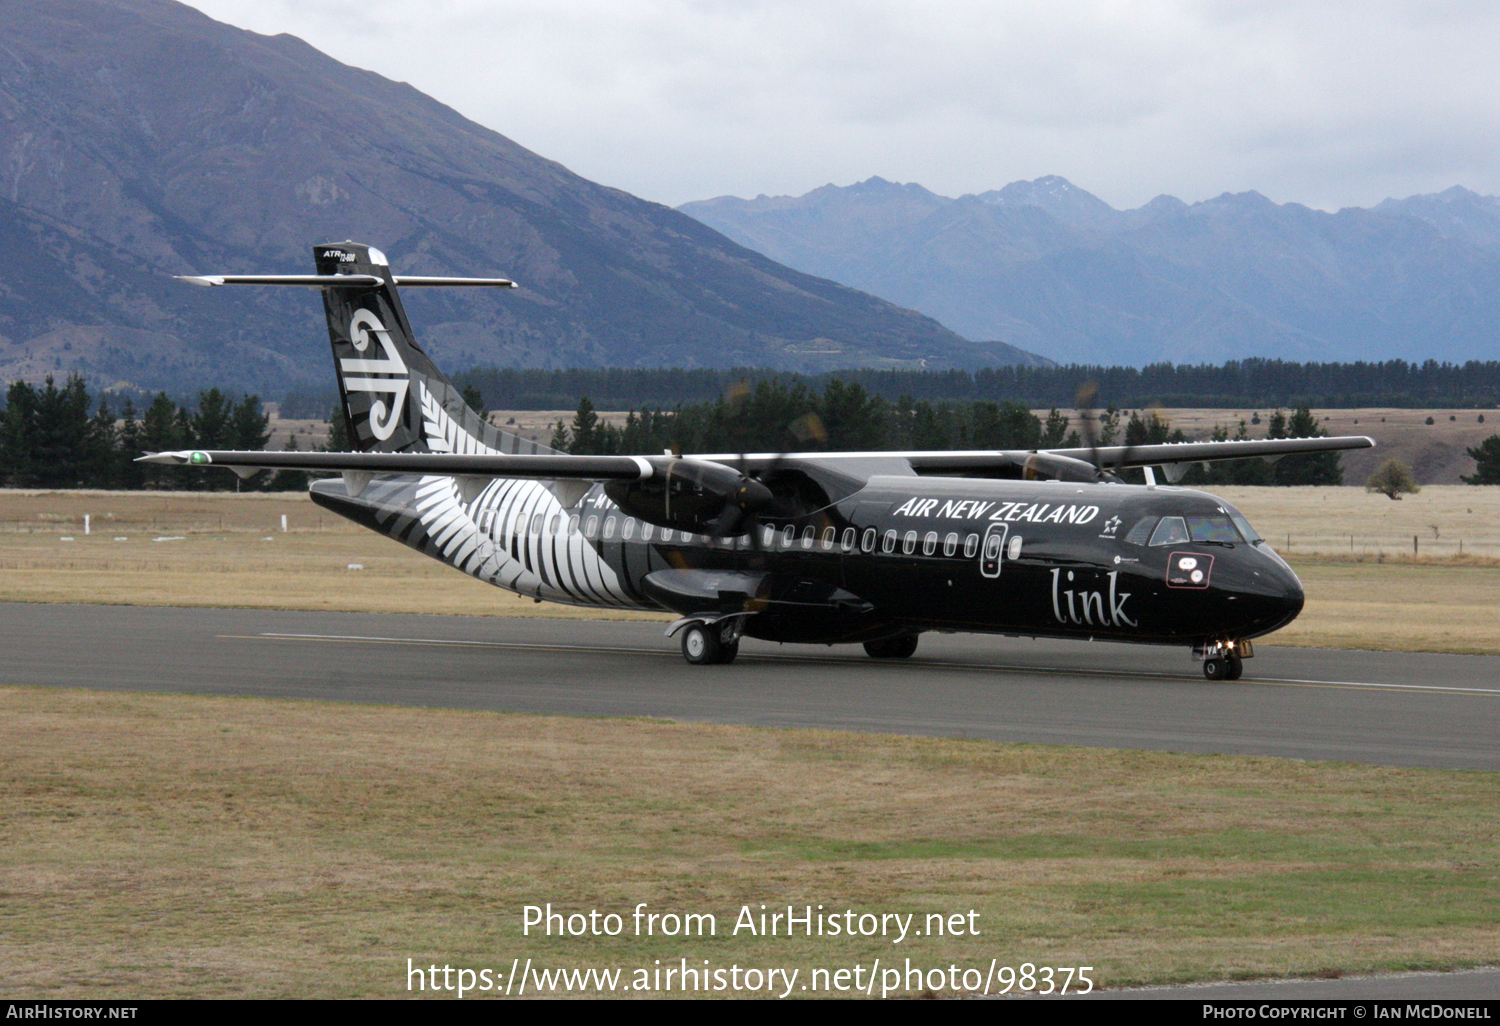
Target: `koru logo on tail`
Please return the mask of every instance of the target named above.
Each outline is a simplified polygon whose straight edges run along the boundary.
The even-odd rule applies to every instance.
[[[408,369],[390,338],[389,332],[372,311],[362,309],[355,312],[350,322],[350,340],[356,351],[363,354],[369,347],[372,336],[376,339],[383,354],[383,358],[341,358],[340,365],[346,391],[377,393],[390,397],[389,403],[383,398],[372,399],[369,416],[370,429],[376,438],[383,441],[391,437],[406,399],[409,387]]]

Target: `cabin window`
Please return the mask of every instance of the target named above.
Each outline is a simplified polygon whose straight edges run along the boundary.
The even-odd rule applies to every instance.
[[[669,542],[673,540],[674,536],[674,531],[670,528],[663,528],[661,532],[661,542]]]
[[[543,519],[543,514],[537,513],[532,519],[530,527],[530,533],[535,534],[541,534]]]
[[[782,531],[782,548],[790,548],[794,545],[796,537],[796,530],[793,525],[789,525]]]
[[[857,534],[854,528],[850,527],[845,530],[841,538],[841,550],[846,553],[852,552],[855,547]]]
[[[907,555],[913,554],[917,545],[918,533],[913,530],[907,532],[903,539],[903,553]]]
[[[930,556],[935,554],[938,542],[938,534],[935,532],[928,532],[925,536],[923,542],[923,555]]]
[[[613,538],[616,526],[617,517],[610,516],[605,519],[603,527],[603,539],[609,539]]]
[[[964,552],[965,558],[972,558],[977,554],[979,547],[979,536],[976,534],[970,534],[966,536],[964,544]]]
[[[691,532],[683,531],[681,535],[681,544],[690,544],[694,541],[694,536]]]
[[[586,522],[584,535],[589,538],[594,538],[597,534],[599,519],[597,516],[590,516]]]
[[[803,549],[813,549],[816,533],[814,526],[807,526],[803,532],[801,542]]]
[[[1008,547],[1008,555],[1011,560],[1017,560],[1020,556],[1023,542],[1023,538],[1019,534],[1011,537]]]
[[[578,534],[579,520],[579,516],[575,514],[569,517],[568,524],[568,534],[571,536]]]
[[[1185,522],[1182,517],[1163,517],[1152,534],[1149,543],[1152,547],[1185,543],[1189,538]]]
[[[834,548],[836,536],[836,529],[832,527],[827,527],[823,533],[821,541],[823,550],[831,550]]]
[[[772,526],[766,526],[763,531],[762,544],[762,548],[770,548],[773,546],[776,534],[776,529]]]
[[[896,531],[893,529],[886,532],[883,539],[882,551],[888,554],[894,552],[897,544],[897,540],[898,536]]]
[[[861,539],[861,550],[865,553],[872,553],[875,548],[877,535],[877,531],[873,527],[865,530]]]
[[[1124,540],[1129,544],[1140,545],[1145,545],[1150,537],[1151,532],[1157,521],[1157,517],[1146,517],[1137,522],[1126,535]]]
[[[621,536],[623,540],[629,540],[634,537],[636,526],[636,522],[634,518],[627,518],[622,525]]]
[[[959,542],[959,537],[957,533],[949,533],[946,537],[944,541],[943,553],[945,557],[951,557],[955,555],[957,551]]]
[[[548,529],[549,533],[555,535],[560,532],[561,520],[560,515],[554,514],[550,520]]]
[[[654,532],[654,525],[648,522],[643,522],[641,526],[641,540],[651,542]]]

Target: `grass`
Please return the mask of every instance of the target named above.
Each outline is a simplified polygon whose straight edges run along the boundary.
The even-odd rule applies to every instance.
[[[0,956],[8,992],[35,998],[405,996],[407,964],[508,969],[514,957],[548,968],[700,963],[835,969],[908,958],[917,966],[1092,965],[1100,986],[1343,972],[1451,968],[1500,960],[1500,850],[1496,844],[1494,774],[751,728],[293,702],[0,688]],[[977,914],[978,937],[768,938],[729,935],[740,907],[823,905],[830,911]],[[562,912],[654,910],[716,914],[716,937],[522,937],[522,906],[549,903]]]

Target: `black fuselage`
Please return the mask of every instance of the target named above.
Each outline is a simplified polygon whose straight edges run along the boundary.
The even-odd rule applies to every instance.
[[[1303,608],[1303,590],[1295,574],[1226,502],[1206,493],[1182,488],[907,476],[875,476],[843,499],[807,513],[763,519],[737,538],[715,538],[663,529],[624,515],[597,486],[566,507],[543,482],[500,479],[469,497],[449,478],[391,476],[351,499],[339,481],[320,482],[313,487],[314,501],[501,587],[542,599],[585,605],[672,610],[684,616],[743,614],[743,633],[771,640],[826,643],[866,641],[902,632],[958,631],[1192,645],[1260,636],[1290,622]]]

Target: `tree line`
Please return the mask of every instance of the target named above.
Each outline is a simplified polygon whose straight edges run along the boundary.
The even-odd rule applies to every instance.
[[[552,447],[571,453],[607,455],[673,451],[715,453],[746,452],[1043,449],[1181,442],[1189,439],[1153,411],[1108,409],[1089,417],[1090,428],[1071,427],[1072,419],[1054,406],[1044,419],[1015,401],[934,402],[903,395],[892,402],[854,382],[832,377],[819,392],[804,381],[776,377],[736,383],[714,401],[676,406],[675,410],[631,410],[622,426],[603,421],[588,396],[581,399],[572,422],[558,421],[551,440]],[[1310,485],[1343,483],[1338,453],[1285,457],[1272,464],[1258,458],[1191,465],[1183,484]],[[1267,438],[1322,437],[1327,435],[1305,405],[1288,414],[1277,409],[1267,421]],[[1234,429],[1218,426],[1212,440],[1249,438],[1249,425],[1242,419]],[[1144,480],[1141,471],[1130,471],[1126,479]]]
[[[574,454],[637,454],[667,451],[693,452],[867,451],[1074,448],[1188,441],[1154,410],[1108,408],[1091,414],[1085,429],[1055,406],[1042,418],[1016,400],[939,402],[904,394],[891,401],[853,381],[832,377],[817,389],[809,380],[777,375],[736,381],[710,401],[631,411],[621,426],[603,421],[587,395],[579,401],[573,420],[556,424],[551,446]],[[19,381],[8,387],[0,417],[0,485],[16,488],[94,488],[180,490],[305,490],[309,475],[297,471],[263,472],[243,481],[232,475],[134,461],[142,452],[187,449],[263,450],[270,437],[269,419],[257,395],[234,396],[215,387],[200,392],[195,407],[158,392],[140,413],[127,395],[117,415],[103,395],[95,403],[81,377],[71,376],[60,387],[51,376],[40,387]],[[1337,453],[1282,458],[1273,464],[1253,459],[1191,465],[1182,484],[1309,485],[1343,483]],[[1306,405],[1287,413],[1277,409],[1268,416],[1267,438],[1326,436]],[[1468,452],[1479,464],[1471,484],[1500,484],[1500,434]],[[332,409],[327,452],[348,450],[348,435],[341,407]],[[1236,426],[1217,426],[1211,439],[1250,438],[1249,425],[1241,419]],[[483,411],[482,391],[471,382],[462,393],[471,406]],[[1124,476],[1141,481],[1139,470]]]
[[[188,490],[291,490],[307,488],[307,476],[299,472],[262,472],[242,482],[236,475],[134,462],[143,452],[188,449],[262,450],[270,439],[269,420],[257,395],[234,396],[214,387],[200,392],[196,408],[175,401],[162,391],[139,412],[131,398],[125,397],[117,414],[105,396],[93,401],[82,377],[74,375],[60,386],[50,375],[40,387],[17,381],[7,389],[4,411],[0,413],[0,483],[13,488],[78,488]]]
[[[477,388],[490,408],[524,410],[573,408],[584,395],[603,410],[709,403],[740,381],[776,380],[785,385],[821,389],[834,378],[861,385],[867,392],[894,402],[904,395],[933,402],[1014,402],[1032,408],[1072,408],[1081,387],[1096,384],[1100,400],[1124,409],[1151,406],[1243,409],[1352,408],[1369,406],[1474,408],[1500,406],[1500,360],[1456,363],[1390,361],[1342,363],[1305,363],[1266,359],[1245,359],[1214,365],[1153,364],[1142,368],[1082,365],[1040,367],[1008,366],[973,371],[847,370],[821,375],[802,375],[758,369],[554,369],[474,368],[454,376],[457,385]],[[288,402],[321,410],[327,406],[326,393],[288,395]]]

